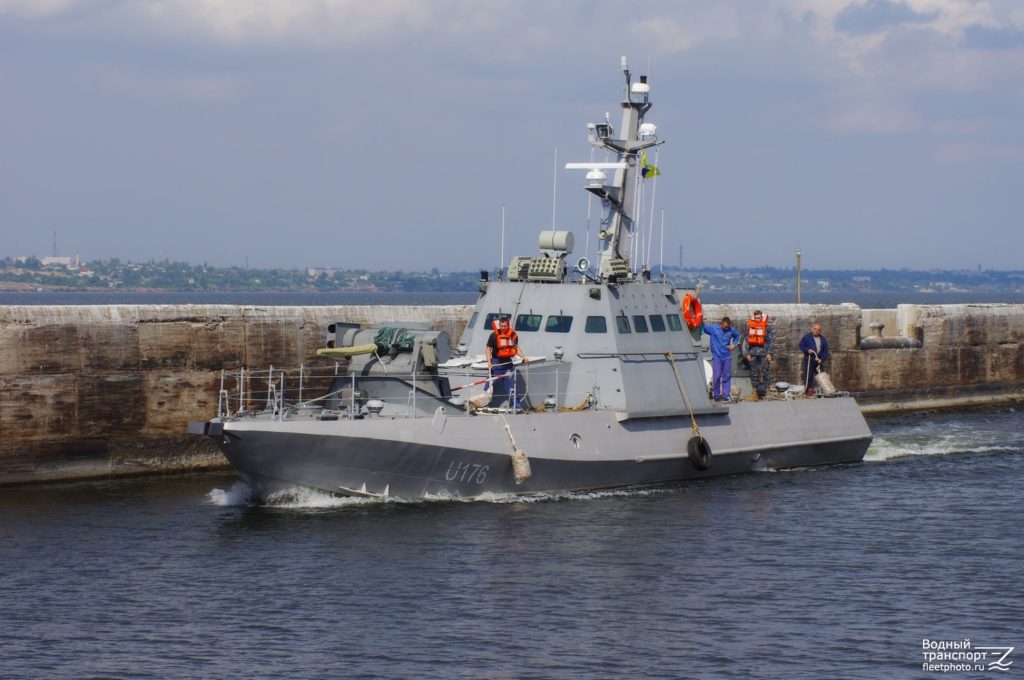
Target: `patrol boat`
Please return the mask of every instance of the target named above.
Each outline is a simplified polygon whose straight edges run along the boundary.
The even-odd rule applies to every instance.
[[[633,262],[642,258],[636,216],[644,175],[653,173],[646,151],[662,143],[653,124],[643,122],[652,105],[646,76],[634,81],[623,58],[624,92],[618,135],[608,118],[588,126],[588,143],[606,153],[607,162],[569,163],[566,168],[586,171],[584,188],[603,204],[597,267],[584,258],[569,264],[575,238],[568,231],[541,231],[537,256],[511,258],[506,276],[481,274],[478,302],[455,348],[447,333],[419,323],[364,328],[338,321],[327,328],[326,347],[318,351],[320,363],[294,370],[241,371],[223,376],[216,418],[190,423],[189,432],[213,437],[243,479],[263,496],[297,486],[346,495],[412,499],[543,493],[652,484],[763,470],[860,462],[872,438],[854,398],[811,398],[784,391],[756,401],[713,402],[709,397],[707,370],[696,324],[680,311],[688,293]],[[511,392],[490,377],[484,357],[487,340],[501,317],[509,318],[529,359],[517,367]],[[692,291],[684,309],[692,313]]]

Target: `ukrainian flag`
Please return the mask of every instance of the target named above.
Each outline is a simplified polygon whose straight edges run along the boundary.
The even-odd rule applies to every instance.
[[[661,174],[660,169],[656,166],[649,163],[647,157],[646,152],[643,152],[641,156],[641,176],[645,179],[657,176]]]

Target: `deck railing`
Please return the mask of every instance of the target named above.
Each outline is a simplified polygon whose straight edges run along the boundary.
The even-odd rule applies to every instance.
[[[217,418],[224,420],[256,415],[283,420],[303,415],[322,419],[355,418],[383,413],[390,416],[429,417],[430,413],[418,409],[420,400],[439,403],[466,411],[466,415],[486,408],[468,407],[470,397],[483,391],[486,384],[500,381],[470,370],[442,375],[431,373],[361,375],[347,372],[341,363],[330,366],[309,367],[302,364],[297,368],[287,369],[272,366],[263,370],[241,368],[236,371],[222,370],[217,403]],[[531,398],[531,410],[581,410],[596,405],[598,387],[577,393],[562,391],[564,376],[554,370],[554,394],[549,394],[544,390],[530,391],[528,372],[523,400]],[[365,393],[365,387],[385,381],[399,382],[408,384],[405,396],[388,398]],[[451,395],[440,396],[429,391],[441,379],[448,379]],[[553,365],[530,368],[535,375],[553,371]],[[515,403],[518,379],[509,397],[509,406]]]

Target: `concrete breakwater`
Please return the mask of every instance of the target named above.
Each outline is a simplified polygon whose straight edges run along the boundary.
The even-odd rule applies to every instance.
[[[327,325],[337,320],[368,325],[396,321],[428,321],[457,337],[469,316],[466,306],[430,306],[259,307],[224,305],[107,305],[99,306],[0,306],[0,483],[225,467],[224,459],[208,440],[185,434],[189,419],[207,419],[215,414],[221,369],[292,367],[315,359],[315,350],[324,346]]]
[[[470,306],[379,306],[267,307],[220,305],[115,305],[107,306],[0,306],[0,483],[6,483],[223,467],[225,462],[208,440],[184,434],[189,419],[206,419],[215,413],[221,369],[284,367],[315,363],[314,351],[323,345],[328,323],[341,321],[366,325],[404,321],[426,321],[458,338],[470,314]],[[866,310],[852,304],[835,305],[762,305],[775,327],[775,380],[799,381],[798,341],[814,320],[820,322],[833,350],[832,375],[838,388],[850,391],[864,404],[896,404],[906,408],[936,400],[948,403],[975,397],[1022,398],[1024,387],[1024,305],[902,305],[895,310]],[[740,326],[753,305],[707,305],[704,314],[713,322],[728,314]],[[872,342],[881,333],[891,340]]]

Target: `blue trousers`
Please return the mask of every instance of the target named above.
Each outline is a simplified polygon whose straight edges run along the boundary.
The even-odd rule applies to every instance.
[[[732,361],[732,355],[723,358],[712,356],[712,391],[715,399],[722,398],[729,398],[731,393]]]
[[[491,376],[495,378],[501,377],[493,382],[497,383],[499,380],[503,385],[505,392],[511,400],[513,394],[515,390],[516,376],[515,370],[511,361],[506,362],[496,362],[492,364]],[[516,393],[513,406],[517,409],[522,408],[521,401],[521,395]]]

